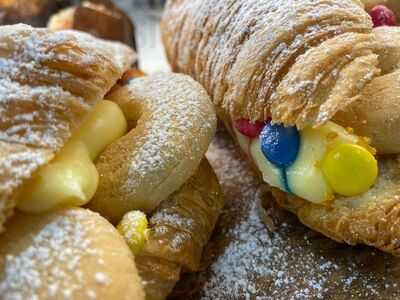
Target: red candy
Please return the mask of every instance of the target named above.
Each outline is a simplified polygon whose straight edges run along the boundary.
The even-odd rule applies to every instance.
[[[385,26],[395,26],[397,23],[396,17],[393,11],[383,5],[377,5],[371,9],[369,13],[372,19],[374,26],[374,27]]]
[[[265,125],[265,124],[266,123],[257,121],[253,123],[248,120],[244,119],[239,119],[234,122],[234,125],[237,130],[244,135],[250,138],[255,138],[259,136],[261,132]]]

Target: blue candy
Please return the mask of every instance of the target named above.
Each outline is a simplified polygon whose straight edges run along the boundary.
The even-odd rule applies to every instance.
[[[284,127],[283,125],[277,124],[268,123],[263,129],[260,135],[261,145],[261,149],[266,158],[274,165],[282,169],[286,169],[292,165],[295,161],[298,155],[299,150],[300,146],[300,135],[296,127]]]

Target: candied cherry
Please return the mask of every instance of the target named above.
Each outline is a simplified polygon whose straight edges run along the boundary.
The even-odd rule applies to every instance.
[[[372,19],[374,26],[374,27],[387,26],[395,26],[397,23],[396,17],[393,11],[387,7],[383,5],[377,5],[370,10],[369,13]]]
[[[252,122],[246,119],[239,119],[234,122],[234,125],[237,130],[242,134],[250,138],[255,138],[259,136],[261,132],[265,125],[265,123],[260,121]]]

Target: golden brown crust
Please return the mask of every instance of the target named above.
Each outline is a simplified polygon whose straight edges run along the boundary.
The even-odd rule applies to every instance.
[[[371,140],[371,145],[376,148],[377,152],[382,155],[387,154],[396,154],[400,153],[400,137],[398,133],[400,126],[400,114],[399,116],[400,106],[399,98],[400,92],[400,70],[398,70],[383,76],[377,77],[364,88],[359,99],[346,108],[335,115],[333,120],[337,123],[345,127],[353,128],[358,135],[366,137]]]
[[[400,172],[398,159],[380,159],[380,175],[376,184],[366,194],[352,198],[337,198],[332,206],[325,206],[317,205],[302,199],[290,196],[274,188],[273,193],[279,205],[291,211],[297,215],[302,223],[323,234],[339,242],[345,242],[352,245],[360,244],[364,244],[372,246],[395,255],[400,255]]]
[[[136,258],[136,262],[141,278],[149,284],[144,285],[147,300],[158,300],[165,299],[180,278],[181,271],[198,271],[203,250],[209,239],[223,207],[224,199],[218,180],[212,168],[206,159],[203,159],[195,174],[177,191],[168,198],[155,212],[150,219],[150,230],[148,239],[142,251]]]
[[[366,84],[379,74],[378,63],[378,57],[371,50],[379,48],[372,34],[347,33],[332,38],[309,50],[297,59],[287,75],[282,80],[276,90],[271,107],[272,119],[288,125],[295,125],[300,129],[309,126],[319,126],[331,119],[338,110],[345,108],[358,98],[361,91]]]
[[[280,1],[229,1],[170,1],[163,19],[163,39],[173,68],[191,75],[202,83],[210,93],[217,108],[217,112],[229,129],[237,116],[264,120],[271,116],[273,121],[296,125],[300,128],[307,126],[317,126],[330,119],[340,110],[361,108],[366,110],[365,101],[390,96],[386,100],[397,104],[398,96],[395,87],[389,95],[390,85],[398,81],[395,63],[398,50],[396,38],[398,29],[372,29],[368,15],[353,1],[324,1],[325,8],[319,7],[319,1],[286,1],[288,8]],[[354,244],[363,243],[400,256],[399,244],[400,236],[398,216],[400,196],[399,166],[396,158],[379,157],[380,172],[377,184],[366,193],[354,198],[338,198],[328,206],[317,205],[276,190],[273,190],[279,204],[298,215],[304,224],[338,241]],[[308,24],[307,16],[310,11],[314,12],[316,30],[310,35],[318,36],[317,32],[324,37],[308,46],[309,35],[304,35]],[[291,39],[289,33],[281,34],[284,28],[290,28],[296,35]],[[380,113],[380,122],[387,121],[388,113]],[[394,112],[388,126],[398,123]],[[344,28],[335,23],[339,19],[348,26]],[[384,137],[386,143],[389,138],[387,132],[376,137]],[[341,28],[328,34],[327,28],[337,28]],[[284,19],[286,27],[274,18]],[[328,17],[329,11],[338,17]],[[384,76],[378,77],[381,68]],[[298,12],[297,19],[290,18]],[[206,28],[200,33],[196,28]],[[387,128],[377,126],[374,130]],[[376,109],[376,103],[369,109]],[[268,38],[270,34],[277,39]]]
[[[311,228],[338,242],[344,242],[351,245],[364,244],[375,247],[383,251],[396,255],[400,255],[400,230],[399,226],[400,202],[400,164],[398,156],[389,157],[380,159],[378,180],[374,186],[366,193],[360,196],[352,197],[340,197],[328,205],[318,205],[300,198],[292,196],[275,188],[272,188],[272,194],[276,202],[282,207],[297,215],[301,222]],[[252,168],[261,179],[261,174],[256,165],[250,161]],[[235,135],[231,135],[235,140]]]
[[[6,224],[7,229],[0,237],[0,294],[3,299],[101,299],[106,300],[110,299],[139,300],[144,299],[144,293],[133,257],[124,240],[112,225],[99,215],[88,210],[76,208],[37,215],[29,215],[18,213]]]
[[[375,51],[377,46],[371,33],[372,27],[371,20],[362,8],[353,1],[336,1],[331,3],[324,1],[258,1],[254,0],[228,1],[170,1],[167,5],[162,22],[162,35],[168,57],[173,69],[190,75],[204,85],[218,108],[218,113],[236,118],[243,117],[253,120],[264,120],[272,116],[274,121],[288,124],[295,123],[301,127],[307,124],[317,125],[326,119],[324,112],[329,115],[335,112],[337,99],[330,97],[330,88],[343,89],[342,94],[349,104],[365,84],[369,82],[377,73]],[[313,98],[303,97],[298,106],[289,108],[281,105],[291,94],[291,89],[285,83],[305,88],[300,92],[308,92],[304,89],[314,82],[319,88],[322,98],[316,103]],[[315,110],[326,101],[328,108],[323,107],[320,118],[315,118]],[[311,71],[306,78],[301,78],[301,72],[307,63]],[[339,44],[336,51],[326,53],[326,46]],[[325,85],[322,76],[333,75],[331,79]],[[324,60],[313,59],[307,56],[315,53]]]
[[[85,34],[71,31],[52,32],[45,29],[35,29],[26,25],[14,25],[0,27],[0,110],[1,114],[0,123],[0,153],[4,154],[0,160],[1,169],[0,176],[0,230],[7,216],[11,214],[17,189],[41,166],[47,163],[62,146],[96,101],[100,100],[122,75],[134,60],[134,53],[126,46],[101,41]]]
[[[378,51],[379,67],[383,76],[376,77],[369,83],[365,87],[362,91],[359,98],[357,99],[347,107],[343,108],[334,116],[333,120],[344,127],[351,127],[359,135],[369,138],[373,147],[377,149],[378,154],[395,154],[400,153],[400,139],[397,131],[400,126],[400,117],[398,113],[400,109],[400,105],[398,100],[400,93],[400,27],[392,27],[384,26],[373,29],[373,33],[380,46]]]
[[[151,212],[164,200],[193,175],[204,155],[215,133],[216,123],[215,111],[207,94],[201,86],[188,76],[184,75],[168,73],[162,73],[151,76],[133,79],[124,86],[114,89],[108,98],[118,103],[122,108],[130,121],[137,124],[130,132],[108,147],[98,158],[96,165],[100,175],[99,189],[89,204],[90,208],[99,212],[113,222],[118,222],[123,215],[131,210],[141,210],[145,212]]]

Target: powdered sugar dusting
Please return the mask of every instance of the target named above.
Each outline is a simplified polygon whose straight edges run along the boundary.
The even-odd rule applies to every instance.
[[[2,78],[0,81],[0,95],[1,99],[0,108],[0,124],[7,124],[8,126],[0,132],[0,140],[15,143],[27,145],[33,145],[37,147],[59,147],[62,143],[66,133],[70,129],[67,120],[61,121],[61,114],[60,110],[65,103],[65,99],[72,98],[72,95],[58,86],[43,86],[31,87],[27,85],[23,85],[9,78]],[[28,106],[37,108],[30,112],[23,108]],[[14,111],[17,110],[17,115]]]
[[[80,85],[87,85],[86,89],[92,91],[92,99],[84,99],[87,95],[79,92],[72,82],[84,76],[70,70],[68,66],[63,67],[56,64],[69,64],[74,63],[82,68],[92,68],[102,60],[112,65],[121,75],[130,62],[125,47],[115,44],[103,42],[83,33],[64,31],[52,33],[45,29],[33,29],[29,26],[21,24],[3,27],[0,33],[0,125],[6,128],[1,131],[0,140],[39,147],[56,148],[60,145],[68,132],[73,108],[75,115],[90,108],[91,101],[98,100],[112,86],[102,86],[104,82],[96,86],[86,78],[81,78]],[[120,46],[119,58],[112,54]],[[99,76],[104,76],[103,70],[99,69]],[[81,105],[81,111],[77,110],[77,102]],[[123,55],[126,60],[121,60]],[[78,88],[83,91],[82,87]]]
[[[0,32],[0,76],[0,123],[3,129],[0,135],[0,140],[8,142],[41,147],[57,148],[61,143],[66,131],[70,128],[67,121],[61,119],[59,110],[63,108],[62,102],[74,96],[59,85],[40,85],[40,77],[50,76],[54,71],[42,63],[46,61],[60,59],[59,55],[51,48],[65,41],[66,37],[62,35],[48,35],[46,30],[42,29],[33,30],[28,25],[22,25],[6,26]],[[59,71],[58,77],[67,76],[65,72]],[[36,80],[34,87],[27,84]],[[64,53],[60,56],[67,56],[69,53]],[[50,46],[47,42],[54,42]],[[45,41],[47,36],[49,41]],[[81,98],[81,103],[85,103]]]
[[[4,275],[0,283],[0,293],[5,300],[18,299],[37,299],[45,296],[60,299],[72,299],[75,291],[83,288],[86,283],[82,273],[79,269],[82,259],[88,255],[99,255],[99,250],[90,249],[91,243],[87,236],[87,231],[92,229],[95,224],[87,221],[87,213],[83,210],[70,210],[63,214],[52,219],[51,222],[45,224],[32,239],[31,244],[16,255],[7,254],[5,258]],[[96,273],[96,277],[102,284],[107,282],[107,278],[105,274],[101,273]]]
[[[226,195],[227,205],[218,225],[214,236],[204,257],[205,263],[211,259],[211,263],[206,270],[195,276],[186,278],[176,289],[176,295],[182,295],[182,291],[192,290],[185,285],[195,281],[197,290],[184,299],[201,299],[205,300],[218,299],[258,299],[262,300],[313,299],[377,299],[394,299],[400,297],[398,289],[398,272],[394,268],[400,263],[398,259],[367,247],[359,247],[353,248],[327,239],[299,224],[295,217],[278,209],[272,205],[269,209],[277,229],[273,231],[267,230],[259,215],[258,199],[269,199],[260,188],[260,183],[245,161],[238,154],[238,147],[230,142],[225,133],[220,133],[216,141],[209,150],[208,157],[215,168]]]
[[[36,169],[38,165],[42,165],[51,159],[52,155],[50,151],[45,149],[31,149],[23,145],[11,145],[0,141],[0,218],[0,232],[2,229],[2,225],[11,213],[14,203],[10,201],[12,190],[19,185]]]
[[[96,282],[102,285],[105,285],[106,286],[110,284],[110,280],[108,276],[102,272],[98,272],[96,273],[95,274],[95,278]]]
[[[211,137],[214,131],[216,120],[208,98],[191,84],[188,79],[181,75],[159,74],[137,84],[134,83],[128,87],[133,94],[139,96],[151,112],[151,118],[153,122],[146,123],[148,134],[144,136],[145,140],[143,145],[135,155],[125,187],[127,191],[135,187],[141,181],[136,181],[134,176],[145,174],[150,171],[157,172],[173,160],[173,164],[178,165],[182,158],[190,160],[198,160],[202,157],[197,153],[204,153],[205,149],[203,139]],[[173,158],[178,153],[182,154]]]
[[[86,34],[68,31],[52,32],[46,29],[35,29],[27,25],[19,24],[8,26],[2,26],[0,30],[0,168],[0,206],[0,231],[5,220],[11,213],[16,200],[12,197],[16,188],[29,178],[36,169],[49,161],[83,119],[90,108],[96,101],[101,99],[134,60],[134,52],[127,47],[116,43],[101,41]]]
[[[168,1],[162,22],[163,38],[167,53],[173,69],[190,75],[203,84],[214,101],[226,115],[262,120],[269,117],[274,93],[285,75],[291,72],[291,66],[308,50],[333,37],[348,32],[371,32],[372,26],[371,20],[359,4],[351,0],[334,1],[296,0],[250,1],[186,0],[186,1]],[[310,88],[309,83],[303,82],[297,88]],[[321,73],[317,71],[314,75]]]
[[[138,119],[137,126],[131,133],[135,136],[126,135],[125,139],[135,139],[135,147],[127,154],[128,172],[123,177],[118,197],[139,200],[143,202],[142,210],[151,211],[163,200],[182,185],[194,172],[206,151],[215,131],[216,123],[216,117],[211,101],[202,87],[188,76],[168,73],[162,73],[151,76],[135,79],[108,97],[125,107],[131,107],[136,115],[139,110],[142,114]],[[99,159],[100,163],[96,164],[101,175],[103,167],[108,172],[107,157],[107,149]],[[141,195],[137,195],[138,190],[142,190]],[[114,192],[110,197],[116,197]],[[113,151],[120,151],[120,148]]]

